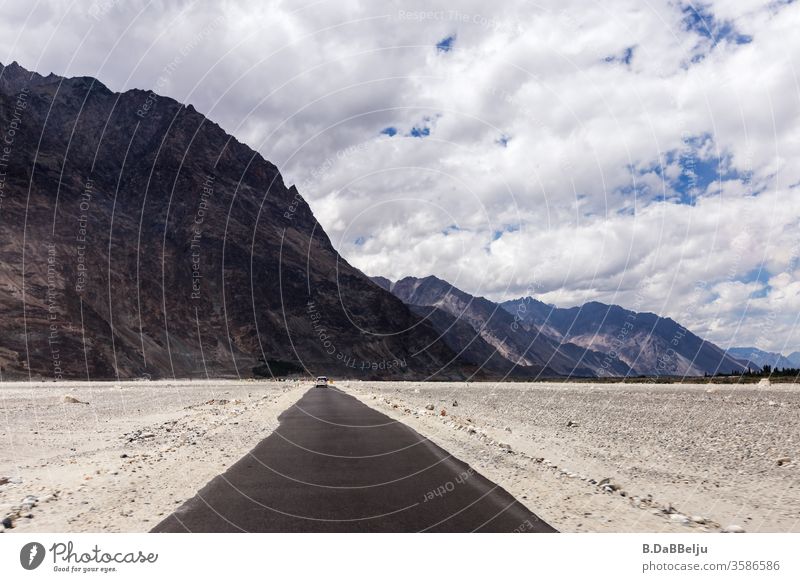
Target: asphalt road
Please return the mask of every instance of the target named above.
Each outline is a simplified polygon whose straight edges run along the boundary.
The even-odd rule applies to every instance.
[[[313,388],[281,415],[279,428],[223,474],[218,476],[151,531],[158,532],[463,532],[552,532],[556,531],[502,489],[402,423],[393,420],[339,390],[332,388]]]

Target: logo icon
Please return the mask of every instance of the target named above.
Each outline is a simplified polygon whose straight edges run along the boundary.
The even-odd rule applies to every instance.
[[[45,549],[43,545],[37,542],[29,542],[23,546],[20,552],[20,562],[23,568],[27,570],[33,570],[40,566],[45,557]]]

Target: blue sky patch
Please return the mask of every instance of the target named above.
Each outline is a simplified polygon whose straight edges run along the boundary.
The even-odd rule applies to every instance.
[[[449,52],[453,49],[453,45],[456,39],[456,34],[447,37],[441,40],[436,44],[436,48],[438,52],[442,52],[444,53]]]
[[[508,233],[515,232],[520,230],[520,226],[517,224],[513,224],[509,225],[504,225],[501,230],[495,230],[492,235],[492,241],[495,241],[501,238],[503,234]]]
[[[503,134],[494,142],[504,148],[507,147],[508,143],[511,139],[511,137],[505,134]]]
[[[414,126],[411,130],[407,135],[410,137],[424,138],[430,135],[430,127],[424,126]]]
[[[752,37],[741,33],[736,30],[732,22],[728,21],[718,21],[707,5],[696,3],[682,5],[681,9],[685,30],[692,32],[708,40],[713,48],[722,41],[731,42],[737,44],[747,44],[752,42]],[[703,55],[696,55],[693,61],[702,60]]]
[[[749,283],[756,282],[762,284],[760,288],[750,294],[750,298],[754,299],[767,297],[772,288],[768,282],[771,275],[763,265],[754,268],[742,277],[741,281],[744,283]]]
[[[394,126],[390,126],[381,130],[380,134],[387,135],[387,136],[392,137],[396,135],[397,134],[397,130]]]
[[[630,65],[634,55],[635,46],[631,46],[624,49],[621,54],[617,55],[610,55],[605,57],[604,61],[608,63],[621,63],[626,65]]]
[[[700,196],[719,194],[722,182],[737,180],[747,184],[752,177],[748,174],[737,170],[733,165],[732,156],[726,152],[718,152],[710,134],[703,134],[684,138],[682,147],[665,153],[660,162],[656,162],[646,167],[629,167],[632,182],[616,190],[621,194],[654,201],[665,201],[694,206]],[[663,181],[665,188],[658,188],[656,193],[639,178],[654,174]],[[674,170],[676,166],[679,171],[676,178],[668,178],[665,174],[665,169],[670,168]]]
[[[672,155],[676,159],[681,171],[678,178],[669,185],[680,194],[680,203],[694,205],[698,196],[705,194],[719,194],[721,182],[732,180],[745,180],[749,177],[732,168],[732,159],[730,154],[716,151],[716,147],[712,149],[711,155],[705,158],[700,155],[700,150],[707,145],[712,138],[708,135],[703,135],[684,140],[684,147]]]

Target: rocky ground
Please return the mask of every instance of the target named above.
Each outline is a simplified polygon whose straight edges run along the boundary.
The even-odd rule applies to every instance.
[[[0,531],[94,532],[105,531],[146,532],[212,478],[248,452],[278,425],[277,417],[309,388],[308,382],[159,382],[2,384],[0,392]]]
[[[800,385],[730,386],[691,385],[356,382],[337,382],[338,387],[418,431],[499,484],[560,531],[634,532],[703,531],[800,532]],[[278,415],[294,403],[309,386],[308,382],[160,382],[2,384],[0,395],[0,531],[147,531],[220,472],[243,456],[276,427]]]
[[[623,532],[800,532],[800,385],[746,386],[599,384],[383,383],[351,382],[338,385],[367,404],[412,427],[499,484],[560,531]]]

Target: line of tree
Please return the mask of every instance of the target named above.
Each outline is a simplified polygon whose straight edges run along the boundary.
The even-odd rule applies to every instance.
[[[750,366],[746,371],[742,372],[733,370],[728,374],[722,372],[718,372],[713,376],[728,377],[734,376],[763,378],[786,377],[800,377],[800,368],[787,367],[783,368],[774,368],[767,364],[760,368],[752,369]]]

